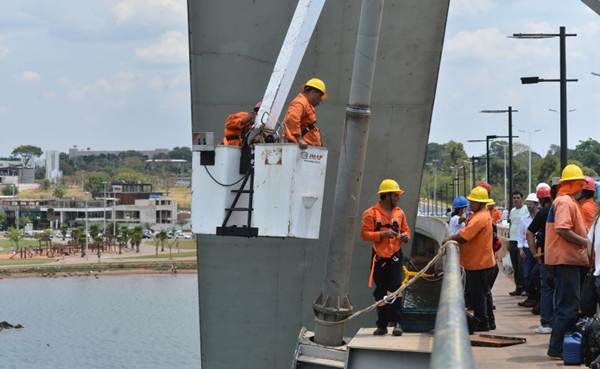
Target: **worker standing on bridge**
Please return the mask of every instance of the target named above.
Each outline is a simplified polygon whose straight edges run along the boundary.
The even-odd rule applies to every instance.
[[[582,213],[587,230],[589,230],[598,212],[599,208],[597,203],[595,199],[596,191],[596,184],[592,177],[586,177],[585,180],[586,182],[584,186],[581,194],[578,199],[579,204],[581,208]]]
[[[555,305],[554,318],[549,346],[547,353],[552,358],[562,358],[563,339],[566,333],[573,330],[577,321],[580,296],[580,268],[589,264],[587,249],[589,245],[586,228],[581,211],[576,201],[586,182],[581,168],[570,163],[563,170],[559,184],[558,193],[549,212],[546,226],[545,263],[552,266],[555,284],[555,292],[554,301]]]
[[[404,192],[395,180],[386,179],[381,182],[378,193],[380,198],[378,203],[364,211],[362,215],[362,227],[361,234],[363,240],[372,242],[373,253],[372,264],[369,280],[369,287],[372,287],[373,280],[376,286],[373,295],[377,302],[385,296],[399,288],[403,279],[403,258],[401,246],[410,240],[410,230],[403,210],[397,206],[398,199]],[[387,325],[393,322],[394,326],[392,333],[395,336],[400,336],[403,332],[401,325],[401,314],[402,310],[401,299],[397,298],[394,303],[377,307],[378,318],[374,335],[387,335]]]
[[[493,231],[492,220],[487,206],[491,201],[485,188],[479,186],[474,188],[467,197],[472,215],[467,221],[466,226],[456,235],[452,236],[444,241],[457,241],[460,245],[460,262],[466,272],[466,284],[470,290],[468,291],[476,320],[474,331],[487,331],[496,329],[493,308],[493,303],[490,288],[496,265],[493,249]]]
[[[303,91],[296,96],[290,103],[284,119],[284,124],[285,134],[287,141],[297,143],[301,149],[306,149],[308,145],[315,146],[323,146],[320,129],[317,125],[317,117],[315,108],[319,105],[321,101],[327,99],[326,84],[320,79],[316,78],[312,78],[303,85]]]
[[[262,103],[258,101],[253,110],[249,112],[240,112],[227,116],[225,123],[223,144],[233,146],[242,146],[246,134],[252,126],[257,113]]]
[[[534,255],[538,261],[539,277],[539,299],[540,325],[533,331],[538,334],[547,334],[551,333],[554,314],[554,305],[553,301],[554,291],[554,282],[549,269],[549,266],[544,264],[544,251],[546,224],[550,208],[552,204],[551,189],[549,185],[543,183],[537,186],[536,197],[539,199],[540,209],[533,219],[527,230],[527,240],[529,248],[533,251]]]
[[[468,204],[467,199],[463,196],[457,196],[453,201],[453,209],[449,223],[450,234],[453,235],[458,233],[460,229],[464,227],[466,219],[466,214]]]

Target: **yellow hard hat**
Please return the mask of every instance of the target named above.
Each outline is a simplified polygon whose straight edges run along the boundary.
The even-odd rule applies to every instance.
[[[562,174],[560,179],[560,183],[567,181],[581,180],[585,180],[585,177],[582,170],[579,166],[573,164],[569,164],[563,169]]]
[[[484,187],[478,186],[474,188],[473,188],[467,198],[470,201],[488,204],[492,201],[494,201],[489,198],[488,192]]]
[[[384,179],[380,184],[378,192],[378,194],[391,193],[397,193],[400,195],[404,194],[404,190],[401,189],[399,185],[395,180],[391,179]]]
[[[316,78],[311,78],[302,86],[305,87],[311,87],[316,89],[322,92],[323,93],[322,100],[328,99],[328,95],[326,91],[326,86],[324,82],[320,79]]]
[[[494,200],[493,199],[489,199],[489,201],[487,205],[490,206],[490,207],[495,205],[496,204]]]

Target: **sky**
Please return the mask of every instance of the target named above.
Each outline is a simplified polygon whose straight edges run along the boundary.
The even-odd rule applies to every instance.
[[[8,155],[18,144],[35,144],[46,150],[66,150],[74,145],[96,149],[150,149],[189,145],[190,111],[186,0],[1,0],[0,5],[0,156]],[[518,131],[542,129],[532,136],[532,146],[536,152],[545,153],[550,144],[559,142],[559,115],[547,109],[559,109],[559,89],[556,83],[521,86],[519,76],[558,77],[558,39],[540,40],[516,40],[505,37],[515,32],[556,32],[562,24],[579,36],[567,40],[569,78],[579,78],[580,82],[569,85],[569,108],[577,110],[569,114],[569,146],[574,147],[578,141],[589,137],[600,138],[596,117],[600,116],[600,78],[591,75],[592,70],[600,73],[600,18],[578,0],[452,0],[430,136],[431,142],[462,141],[484,138],[488,134],[507,134],[505,115],[479,115],[478,110],[506,108],[509,104],[519,110],[514,117],[515,131],[526,144],[528,135]],[[486,145],[465,143],[468,153],[477,155],[484,152]]]

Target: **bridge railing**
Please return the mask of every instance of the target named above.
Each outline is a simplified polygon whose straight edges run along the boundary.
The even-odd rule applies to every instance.
[[[430,365],[430,369],[470,369],[475,368],[466,318],[464,297],[458,247],[456,243],[451,241],[446,248],[443,263],[444,274],[436,319],[433,350]]]

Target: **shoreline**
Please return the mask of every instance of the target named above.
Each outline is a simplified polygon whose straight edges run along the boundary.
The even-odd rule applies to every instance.
[[[5,279],[34,278],[55,278],[78,277],[98,277],[104,275],[112,276],[117,275],[134,275],[173,274],[172,267],[174,266],[177,274],[192,274],[197,273],[197,265],[195,260],[189,261],[157,262],[138,262],[116,263],[90,264],[78,264],[54,266],[25,266],[6,268],[0,268],[0,280]]]

